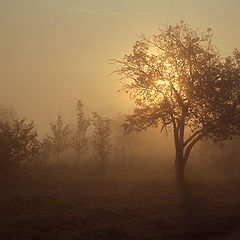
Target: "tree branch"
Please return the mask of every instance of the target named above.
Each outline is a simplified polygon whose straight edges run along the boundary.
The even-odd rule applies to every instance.
[[[199,134],[204,130],[202,129],[199,130],[194,133],[185,141],[184,146],[185,148],[187,145],[188,144]]]
[[[191,142],[188,146],[185,152],[184,157],[184,163],[185,165],[189,157],[191,151],[195,144],[207,134],[202,134],[200,135]]]

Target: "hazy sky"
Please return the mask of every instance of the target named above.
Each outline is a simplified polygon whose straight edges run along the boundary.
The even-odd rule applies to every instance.
[[[175,23],[182,19],[193,27],[204,29],[209,26],[213,29],[216,42],[223,54],[230,54],[234,48],[240,49],[240,34],[239,30],[240,16],[239,12],[240,6],[240,0],[150,0],[50,0],[0,0],[0,104],[13,105],[20,116],[25,116],[30,119],[34,119],[39,128],[46,129],[50,121],[55,119],[57,113],[62,113],[68,120],[74,113],[75,104],[79,98],[84,101],[90,111],[96,110],[106,114],[113,114],[130,109],[129,103],[126,97],[116,92],[118,88],[118,84],[113,76],[108,76],[113,69],[108,63],[108,59],[119,58],[130,51],[133,44],[137,37],[143,33],[149,34],[156,33],[159,26],[166,23]]]

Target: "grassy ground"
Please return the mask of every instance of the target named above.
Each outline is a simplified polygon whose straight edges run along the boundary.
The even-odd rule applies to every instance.
[[[217,178],[212,179],[208,174],[205,178],[199,178],[197,174],[187,176],[188,185],[184,193],[176,190],[174,180],[171,176],[171,172],[159,169],[151,170],[129,170],[113,171],[100,174],[90,169],[84,173],[67,169],[65,171],[55,170],[37,173],[16,179],[2,179],[0,193],[0,239],[7,240],[27,240],[31,239],[48,240],[73,240],[77,239],[92,240],[121,240],[133,239],[150,240],[157,239],[166,240],[175,239],[179,240],[198,239],[203,239],[209,235],[220,234],[231,230],[236,226],[240,225],[240,201],[239,184],[235,181],[221,181]]]

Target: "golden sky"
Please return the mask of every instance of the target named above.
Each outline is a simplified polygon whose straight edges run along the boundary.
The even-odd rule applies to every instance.
[[[213,28],[215,41],[224,55],[229,55],[235,47],[240,49],[240,33],[239,29],[240,17],[239,13],[240,5],[240,0],[141,0],[45,0],[0,0],[0,80],[1,84],[0,91],[0,104],[13,105],[21,117],[25,116],[29,119],[34,119],[39,128],[44,129],[48,126],[49,122],[55,119],[57,113],[62,113],[68,120],[74,113],[74,106],[78,99],[82,99],[86,104],[89,111],[96,110],[108,115],[113,115],[119,112],[124,112],[131,108],[126,97],[116,92],[118,88],[118,84],[113,76],[108,76],[113,69],[108,63],[108,59],[119,58],[130,51],[133,44],[139,35],[145,33],[150,35],[157,32],[159,26],[168,23],[175,23],[181,19],[192,26],[203,30],[209,27]]]

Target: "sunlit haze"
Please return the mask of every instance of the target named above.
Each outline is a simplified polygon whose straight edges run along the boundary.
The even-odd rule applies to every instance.
[[[119,86],[115,76],[110,75],[114,67],[109,64],[109,59],[122,57],[126,53],[130,52],[133,44],[141,34],[150,35],[157,32],[160,25],[168,23],[174,23],[182,19],[193,27],[201,30],[212,27],[215,41],[223,54],[227,55],[231,54],[232,50],[240,47],[240,34],[238,30],[240,19],[239,10],[240,4],[238,0],[171,1],[123,0],[119,1],[107,0],[99,1],[95,0],[89,1],[77,0],[2,0],[0,4],[0,49],[1,53],[0,60],[1,69],[0,74],[1,83],[0,94],[0,100],[1,104],[14,106],[19,116],[34,120],[41,133],[46,132],[50,121],[56,118],[56,113],[61,113],[66,120],[70,119],[74,113],[75,105],[78,99],[82,99],[89,111],[98,111],[110,116],[115,115],[120,112],[124,112],[133,109],[127,97],[117,92]]]
[[[0,0],[0,240],[209,240],[240,239],[240,42],[240,0]]]

